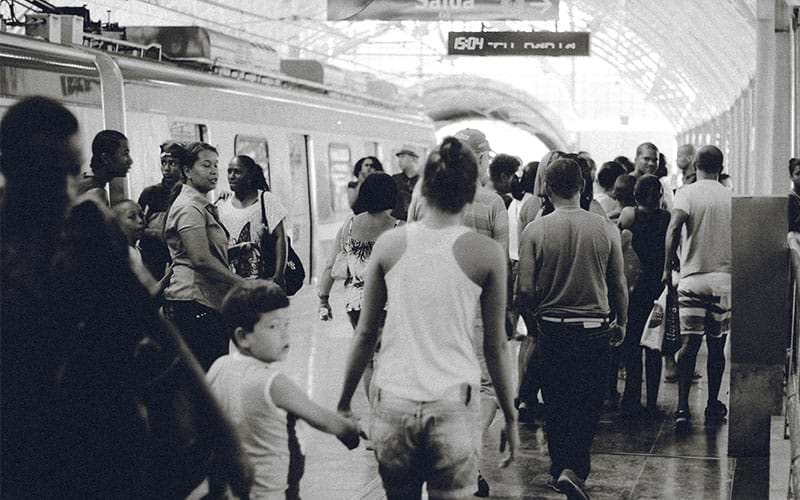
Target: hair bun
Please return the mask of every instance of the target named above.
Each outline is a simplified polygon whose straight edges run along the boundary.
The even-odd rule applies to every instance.
[[[463,145],[456,137],[447,137],[442,142],[439,153],[443,160],[447,163],[457,160],[461,155]]]

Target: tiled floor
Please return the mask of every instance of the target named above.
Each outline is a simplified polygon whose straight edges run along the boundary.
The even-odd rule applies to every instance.
[[[624,422],[614,413],[604,415],[592,450],[592,472],[587,483],[591,497],[595,499],[720,499],[739,498],[751,500],[769,497],[769,459],[739,459],[727,458],[727,424],[712,430],[705,428],[702,419],[706,398],[705,354],[703,348],[698,366],[702,379],[692,387],[691,402],[695,423],[687,437],[677,438],[673,430],[671,416],[677,397],[677,384],[662,384],[659,399],[660,406],[667,414],[663,420],[655,422]],[[331,297],[335,320],[325,323],[318,320],[314,286],[307,286],[292,302],[292,346],[284,371],[307,389],[315,401],[329,408],[334,408],[340,392],[352,331],[344,312],[341,285],[336,284]],[[309,428],[306,433],[306,469],[301,488],[303,499],[310,500],[385,499],[377,471],[377,465],[373,453],[362,446],[350,452],[333,437]],[[485,437],[481,471],[491,486],[492,499],[561,499],[565,497],[545,487],[549,462],[543,430],[538,426],[521,426],[522,445],[517,463],[507,469],[499,469],[500,455],[498,450],[501,419],[497,418]],[[359,388],[353,403],[355,413],[367,419],[368,407],[363,389]],[[727,401],[728,380],[726,375],[720,400]],[[201,497],[201,488],[191,498]],[[782,491],[773,484],[773,491]]]

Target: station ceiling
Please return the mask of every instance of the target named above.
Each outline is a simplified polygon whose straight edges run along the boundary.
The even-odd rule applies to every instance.
[[[756,0],[560,0],[558,21],[425,22],[411,21],[326,21],[326,0],[100,0],[86,2],[94,16],[107,11],[110,18],[123,24],[196,24],[271,45],[284,57],[316,59],[353,70],[366,72],[405,88],[408,95],[422,103],[435,121],[444,122],[467,116],[481,116],[503,120],[539,135],[553,146],[567,141],[564,119],[576,114],[568,96],[583,76],[564,58],[485,58],[447,56],[447,32],[453,31],[591,31],[591,60],[616,73],[616,77],[639,91],[647,102],[654,104],[676,133],[714,117],[727,110],[753,77],[755,65]],[[566,92],[568,99],[553,98]],[[74,2],[56,1],[63,6]]]

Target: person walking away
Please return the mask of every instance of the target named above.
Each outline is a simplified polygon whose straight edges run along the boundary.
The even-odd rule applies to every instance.
[[[227,257],[228,233],[220,221],[217,209],[207,198],[207,194],[216,187],[218,171],[217,166],[218,156],[216,148],[206,143],[196,142],[188,145],[181,163],[183,182],[182,188],[168,210],[164,233],[173,263],[173,274],[164,294],[165,301],[164,311],[166,317],[176,325],[203,369],[207,371],[215,360],[227,352],[228,342],[224,335],[220,310],[225,293],[244,279],[229,270]]]
[[[305,460],[297,438],[296,423],[298,419],[303,420],[322,432],[334,435],[351,450],[359,444],[359,429],[354,421],[322,407],[309,399],[305,392],[279,370],[277,363],[286,359],[291,345],[289,330],[290,326],[289,301],[283,290],[274,283],[263,280],[249,280],[231,289],[222,306],[225,329],[234,347],[231,353],[216,360],[207,374],[207,379],[213,392],[238,431],[245,451],[255,468],[254,481],[249,498],[275,500],[300,500],[300,486]],[[209,489],[216,494],[217,485],[212,484]]]
[[[330,291],[334,281],[330,274],[337,254],[343,249],[347,257],[348,276],[345,280],[344,287],[346,295],[346,312],[351,325],[355,331],[361,314],[364,291],[364,274],[372,253],[375,243],[380,235],[398,225],[399,221],[389,214],[397,205],[398,190],[395,182],[389,175],[382,172],[376,172],[366,179],[359,192],[359,203],[366,211],[350,218],[341,226],[334,240],[334,247],[320,278],[318,289],[320,315],[321,321],[329,321],[334,318],[329,301]],[[371,380],[374,370],[374,360],[371,360],[364,371],[363,382],[365,391],[369,400]],[[379,342],[376,351],[376,356],[380,349]]]
[[[640,263],[640,272],[631,293],[628,308],[628,334],[622,347],[626,370],[625,388],[620,407],[622,417],[637,418],[645,417],[657,418],[662,415],[657,406],[658,394],[662,365],[660,352],[640,346],[640,341],[654,303],[660,296],[664,287],[661,281],[661,275],[665,252],[664,242],[670,219],[670,213],[660,208],[662,185],[656,177],[646,174],[637,181],[635,191],[637,207],[625,207],[619,217],[618,226],[622,231],[631,233],[631,243]],[[642,368],[642,350],[645,350],[647,388],[646,407],[641,406]]]
[[[162,279],[167,265],[171,262],[168,248],[163,238],[164,221],[173,189],[181,180],[179,161],[184,152],[184,145],[174,141],[168,141],[160,145],[161,154],[160,159],[162,178],[161,182],[145,188],[139,197],[138,202],[144,213],[146,227],[143,235],[139,242],[143,262],[154,278],[158,280]]]
[[[126,176],[133,162],[130,153],[128,141],[125,135],[115,130],[103,130],[96,135],[92,143],[91,173],[85,173],[78,186],[78,195],[90,194],[108,207],[110,203],[106,188],[108,184],[113,178]]]
[[[246,279],[270,279],[285,289],[285,274],[287,255],[286,219],[288,212],[275,195],[270,192],[261,166],[250,157],[245,155],[240,155],[232,158],[228,165],[227,180],[234,195],[219,203],[219,217],[222,224],[229,232],[229,261],[232,269],[238,275]]]
[[[590,472],[590,448],[597,427],[604,394],[604,371],[610,343],[618,346],[624,337],[627,323],[627,297],[619,232],[605,218],[582,209],[580,199],[584,181],[580,167],[574,159],[562,158],[549,165],[545,174],[545,191],[556,209],[553,213],[538,219],[524,229],[520,246],[519,305],[536,317],[541,345],[542,383],[546,416],[546,432],[551,463],[548,486],[573,498],[588,499],[585,482]],[[616,314],[616,324],[609,324],[610,300]]]
[[[419,175],[417,171],[417,165],[418,155],[412,148],[402,148],[396,155],[401,170],[399,174],[395,174],[391,177],[396,184],[398,193],[396,206],[391,213],[392,217],[399,220],[406,221],[408,217],[408,210],[415,187],[419,179]]]
[[[597,176],[598,191],[595,195],[595,198],[599,203],[609,217],[611,213],[617,206],[616,200],[612,197],[615,183],[618,177],[626,174],[625,168],[617,162],[611,161],[603,164],[600,169]]]
[[[718,182],[718,176],[723,167],[723,154],[717,147],[708,145],[700,148],[694,161],[697,177],[696,182],[679,190],[673,208],[665,242],[666,251],[662,281],[671,288],[677,288],[682,345],[676,356],[678,371],[679,393],[678,406],[675,416],[675,430],[681,434],[691,427],[691,415],[689,409],[689,397],[697,356],[704,335],[708,349],[707,371],[708,381],[708,400],[705,412],[706,424],[715,424],[724,420],[728,409],[718,398],[725,365],[724,345],[730,331],[731,257],[731,191]],[[679,243],[681,248],[680,278],[677,284],[673,281],[672,271],[675,267]]]
[[[503,325],[505,309],[507,249],[462,225],[464,210],[475,195],[478,164],[472,152],[457,139],[448,136],[426,162],[420,192],[424,200],[425,218],[386,232],[376,242],[366,274],[363,306],[347,368],[338,410],[349,416],[351,399],[364,370],[374,352],[384,307],[389,303],[373,385],[370,432],[387,498],[419,499],[424,483],[431,498],[465,498],[472,493],[477,472],[481,442],[480,406],[484,398],[477,396],[482,371],[474,342],[483,344],[488,371],[493,381],[506,422],[504,433],[511,448],[506,463],[513,461],[519,442],[507,343]],[[476,311],[479,303],[484,326],[481,337],[474,340]]]

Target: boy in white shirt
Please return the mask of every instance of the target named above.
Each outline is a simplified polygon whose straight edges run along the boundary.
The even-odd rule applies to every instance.
[[[290,345],[288,299],[282,289],[270,281],[254,280],[238,285],[227,294],[222,306],[222,312],[228,333],[236,349],[230,354],[216,360],[206,375],[212,391],[239,432],[245,450],[255,469],[254,484],[250,494],[250,499],[299,499],[299,482],[302,477],[305,459],[300,449],[294,426],[297,419],[303,419],[319,430],[336,436],[351,450],[359,444],[359,428],[355,422],[316,404],[293,382],[273,364],[286,359]]]

